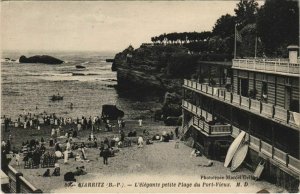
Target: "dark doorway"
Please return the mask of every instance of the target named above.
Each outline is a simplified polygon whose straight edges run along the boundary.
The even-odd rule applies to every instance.
[[[249,83],[248,79],[242,79],[241,77],[240,82],[240,95],[248,97]]]

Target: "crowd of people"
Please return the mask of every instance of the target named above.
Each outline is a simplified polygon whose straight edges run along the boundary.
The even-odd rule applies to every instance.
[[[24,141],[21,149],[11,148],[12,147],[10,139],[2,142],[2,168],[9,163],[9,158],[6,158],[7,154],[13,154],[17,166],[24,162],[24,168],[39,168],[40,165],[43,168],[47,168],[42,177],[56,176],[60,176],[60,167],[58,162],[61,158],[64,164],[70,163],[70,159],[76,163],[90,162],[89,158],[85,151],[88,149],[99,149],[99,157],[103,157],[103,164],[108,166],[109,160],[108,162],[109,157],[113,157],[119,150],[119,149],[127,146],[131,146],[132,140],[129,138],[137,138],[136,142],[138,147],[141,148],[145,145],[153,144],[154,141],[162,141],[167,142],[175,138],[173,132],[169,133],[164,132],[162,135],[157,134],[151,137],[149,132],[145,129],[141,134],[137,134],[136,130],[130,130],[126,136],[125,131],[125,121],[121,119],[117,120],[118,135],[116,135],[112,138],[102,138],[96,137],[97,133],[102,129],[105,131],[111,131],[114,126],[112,122],[107,119],[102,119],[98,117],[83,117],[74,119],[59,117],[54,114],[48,114],[45,112],[37,115],[29,113],[19,115],[18,119],[13,123],[9,118],[3,118],[4,123],[8,130],[10,124],[15,127],[18,127],[41,130],[41,127],[46,126],[50,127],[49,136],[43,137],[39,140],[35,139]],[[77,180],[71,177],[87,174],[86,173],[84,167],[77,167],[75,171],[65,174],[66,180]],[[81,131],[89,131],[88,137],[81,137]],[[137,122],[139,128],[143,126],[142,120],[140,118]],[[54,168],[52,174],[50,168]]]

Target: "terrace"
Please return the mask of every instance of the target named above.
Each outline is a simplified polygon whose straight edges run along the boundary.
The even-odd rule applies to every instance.
[[[207,135],[213,136],[220,135],[230,135],[231,133],[231,125],[227,124],[222,124],[218,123],[214,124],[209,124],[208,122],[212,121],[212,115],[206,111],[186,101],[183,101],[182,103],[184,108],[189,111],[193,113],[195,116],[192,117],[192,123],[188,124],[191,125],[192,125],[199,130]]]
[[[234,106],[258,115],[272,119],[274,121],[292,128],[299,131],[299,125],[298,121],[300,120],[300,113],[287,110],[281,107],[266,103],[253,99],[239,95],[234,93],[228,92],[223,88],[218,88],[209,86],[205,84],[201,84],[194,81],[188,80],[185,79],[183,87],[205,95],[210,96],[215,99],[230,104]]]
[[[252,135],[249,135],[246,131],[246,137],[249,143],[249,147],[253,150],[259,153],[259,155],[265,158],[272,159],[270,160],[278,165],[282,166],[282,168],[286,169],[292,172],[293,174],[298,175],[300,174],[300,161],[296,158],[283,151]],[[182,107],[195,115],[189,122],[188,127],[192,126],[199,130],[208,134],[230,134],[233,138],[237,137],[242,130],[234,126],[228,125],[210,125],[204,121],[198,118],[202,115],[206,121],[211,118],[211,114],[192,104],[184,100],[182,102]]]
[[[267,73],[271,73],[284,75],[295,76],[299,76],[300,74],[300,65],[299,60],[295,63],[290,63],[288,60],[284,59],[273,60],[269,59],[233,59],[232,68],[237,69],[241,69],[255,71]]]

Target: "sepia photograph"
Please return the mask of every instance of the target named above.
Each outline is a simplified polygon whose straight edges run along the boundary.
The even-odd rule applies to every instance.
[[[163,1],[77,1],[3,0],[1,4],[0,40],[1,72],[1,193],[300,193],[300,187],[300,123],[299,100],[300,59],[299,34],[299,2],[295,0],[219,0]]]

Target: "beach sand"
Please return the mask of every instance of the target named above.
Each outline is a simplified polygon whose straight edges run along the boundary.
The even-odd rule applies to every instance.
[[[23,164],[19,167],[14,164],[14,161],[11,162],[12,166],[22,173],[32,184],[46,192],[230,192],[249,192],[254,193],[262,189],[265,189],[271,192],[283,192],[283,189],[264,181],[256,181],[249,179],[249,175],[254,174],[242,166],[237,172],[231,172],[229,168],[225,168],[222,162],[214,161],[213,167],[201,167],[209,161],[206,157],[191,157],[192,148],[188,147],[182,142],[179,143],[179,149],[175,149],[175,141],[169,142],[155,142],[151,145],[146,145],[142,148],[138,148],[135,143],[131,147],[121,148],[117,155],[108,159],[108,165],[103,165],[103,158],[99,158],[99,150],[95,148],[89,148],[85,151],[90,162],[76,162],[74,158],[70,159],[68,164],[63,164],[63,159],[58,160],[61,170],[61,176],[57,177],[40,177],[46,169],[42,168],[36,169],[24,169]],[[125,133],[127,134],[130,129],[136,129],[139,136],[145,128],[149,131],[151,136],[157,133],[174,130],[175,127],[168,127],[156,122],[144,121],[143,127],[138,127],[138,121],[127,122]],[[66,172],[75,171],[75,167],[84,166],[89,174],[75,177],[79,185],[72,187],[66,187],[63,176]],[[100,133],[96,135],[99,139],[107,136],[111,137],[118,134],[117,129],[113,132]],[[227,179],[226,176],[236,176],[245,174],[245,178]],[[83,133],[79,135],[84,139]],[[52,174],[54,169],[50,169]],[[237,186],[238,182],[242,185]]]

